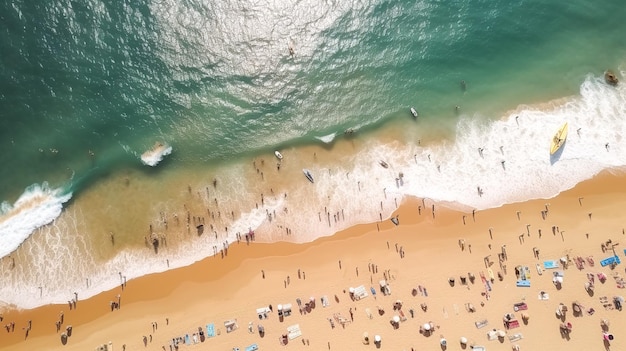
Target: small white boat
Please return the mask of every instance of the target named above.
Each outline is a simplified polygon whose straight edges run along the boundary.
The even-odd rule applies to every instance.
[[[280,160],[281,160],[283,159],[283,155],[278,151],[274,151],[274,153],[277,159],[278,158]]]
[[[303,172],[306,178],[312,183],[314,183],[314,179],[310,171],[311,170],[305,169],[303,169]]]
[[[411,113],[414,118],[417,119],[418,117],[418,113],[415,108],[411,107],[410,110]]]

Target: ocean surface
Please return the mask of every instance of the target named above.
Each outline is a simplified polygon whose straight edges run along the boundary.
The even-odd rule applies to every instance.
[[[484,209],[533,198],[549,198],[604,170],[622,170],[626,164],[626,89],[621,82],[616,88],[604,82],[604,71],[611,68],[622,82],[626,79],[626,9],[622,1],[551,3],[539,0],[498,2],[488,1],[225,1],[191,0],[82,1],[52,0],[43,2],[18,0],[0,2],[0,212],[0,303],[27,309],[52,302],[66,303],[76,290],[82,299],[119,285],[123,280],[186,265],[215,254],[253,229],[258,241],[308,242],[350,226],[387,218],[406,195],[462,210]],[[567,143],[554,157],[549,154],[550,139],[566,120],[570,124]],[[301,172],[308,168],[316,180],[310,184]],[[412,106],[420,113],[416,121],[408,110]],[[274,156],[274,149],[283,153],[282,162]]]

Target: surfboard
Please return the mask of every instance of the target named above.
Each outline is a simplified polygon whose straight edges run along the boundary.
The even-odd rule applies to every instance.
[[[564,144],[567,137],[568,131],[568,122],[565,122],[559,129],[555,134],[553,138],[551,143],[550,154],[552,155],[558,151],[563,145]]]

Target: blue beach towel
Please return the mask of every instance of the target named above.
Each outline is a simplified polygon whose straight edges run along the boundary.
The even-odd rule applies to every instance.
[[[621,262],[618,256],[616,255],[617,256],[612,256],[602,260],[600,263],[602,267],[613,264],[620,264]]]
[[[186,334],[185,337],[185,344],[189,345],[191,344],[189,334]]]
[[[207,324],[206,327],[207,333],[207,337],[213,337],[215,336],[215,332],[214,325],[212,322],[211,324]]]
[[[554,269],[559,268],[559,264],[558,260],[547,260],[549,261],[544,261],[544,269]]]
[[[518,288],[519,287],[530,287],[531,284],[529,280],[518,280],[516,284]]]
[[[257,351],[258,349],[258,348],[257,344],[254,344],[247,346],[245,350],[246,351]]]

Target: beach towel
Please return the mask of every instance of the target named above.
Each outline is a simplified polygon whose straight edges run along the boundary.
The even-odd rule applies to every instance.
[[[530,287],[531,285],[530,281],[528,280],[518,280],[516,284],[517,287]]]
[[[549,261],[544,261],[544,268],[547,269],[554,269],[559,268],[559,264],[558,260],[547,260]]]
[[[214,337],[215,335],[215,330],[214,325],[212,322],[211,324],[207,324],[206,327],[207,333],[207,337]]]
[[[256,351],[258,350],[258,346],[257,344],[254,344],[247,346],[245,350],[246,351]]]
[[[488,325],[488,320],[486,319],[478,321],[475,322],[475,324],[476,328],[479,329],[484,327]]]
[[[185,343],[186,345],[190,345],[191,344],[189,334],[186,334],[185,337]]]
[[[602,267],[613,264],[620,264],[621,262],[618,256],[615,255],[602,260],[600,263]]]
[[[544,292],[540,292],[538,295],[538,299],[541,300],[549,300],[549,293]]]

